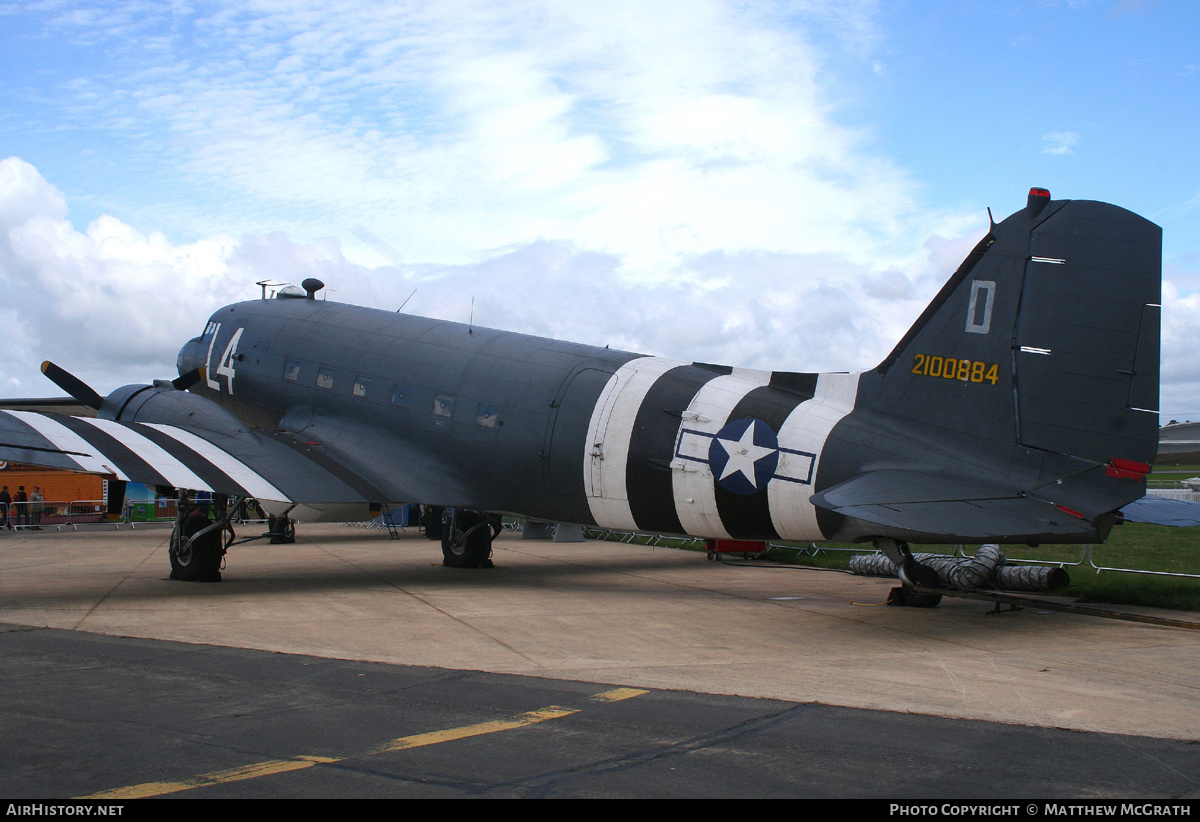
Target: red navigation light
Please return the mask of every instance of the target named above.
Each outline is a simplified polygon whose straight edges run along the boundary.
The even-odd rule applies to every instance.
[[[1036,218],[1039,213],[1043,210],[1050,201],[1050,192],[1044,188],[1032,187],[1029,191],[1025,212],[1027,217],[1030,219]]]

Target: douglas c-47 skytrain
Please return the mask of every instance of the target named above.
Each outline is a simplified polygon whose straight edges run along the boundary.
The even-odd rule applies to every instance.
[[[1031,189],[1026,207],[992,226],[892,352],[874,369],[859,373],[761,371],[635,354],[318,300],[319,280],[220,309],[178,355],[179,380],[121,387],[104,398],[50,362],[42,370],[77,400],[98,410],[97,418],[0,410],[0,459],[102,474],[112,479],[255,499],[274,515],[302,521],[360,519],[384,502],[416,502],[452,509],[442,545],[447,565],[487,564],[496,513],[516,514],[538,520],[702,537],[873,543],[914,578],[908,543],[1081,543],[1102,541],[1127,506],[1142,498],[1158,440],[1161,229],[1117,206],[1091,201],[1051,201],[1047,190]],[[202,579],[215,573],[225,546],[198,538],[222,524],[172,539],[174,575]]]

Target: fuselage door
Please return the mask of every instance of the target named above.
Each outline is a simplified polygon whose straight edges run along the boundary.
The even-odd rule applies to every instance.
[[[588,425],[597,400],[611,376],[608,372],[585,366],[573,370],[563,382],[554,400],[548,421],[543,449],[544,467],[543,477],[548,489],[582,496],[584,479],[579,470],[579,461],[588,432]],[[588,473],[592,471],[589,458]]]

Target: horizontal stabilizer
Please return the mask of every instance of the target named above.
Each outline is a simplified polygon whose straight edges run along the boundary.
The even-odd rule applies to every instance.
[[[1025,541],[1056,536],[1068,539],[1093,532],[1092,524],[1049,503],[948,476],[901,471],[873,471],[849,480],[812,497],[814,505],[842,516],[921,536],[927,541],[971,542],[980,541]]]
[[[871,503],[894,504],[924,502],[996,499],[1010,497],[1014,495],[983,484],[944,475],[900,470],[878,470],[862,474],[822,492],[812,497],[813,503],[831,509]]]
[[[1126,521],[1177,527],[1191,527],[1200,526],[1200,503],[1184,500],[1156,497],[1144,497],[1123,507],[1121,513]]]

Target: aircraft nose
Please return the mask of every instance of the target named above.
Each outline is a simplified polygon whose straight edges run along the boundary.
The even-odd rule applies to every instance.
[[[180,349],[177,359],[177,370],[181,376],[205,365],[207,351],[206,347],[200,338],[192,338]]]

